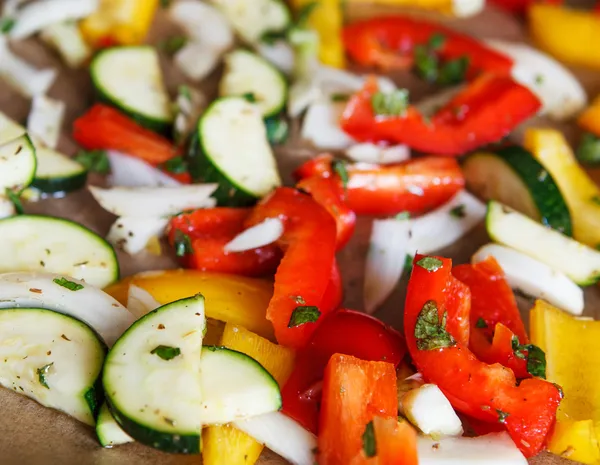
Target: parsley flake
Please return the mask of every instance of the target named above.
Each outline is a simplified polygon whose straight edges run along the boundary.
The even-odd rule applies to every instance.
[[[438,308],[435,302],[430,300],[426,302],[418,316],[414,331],[414,335],[416,340],[418,350],[432,350],[450,347],[457,343],[452,336],[446,329],[447,311],[440,321]]]
[[[409,93],[407,89],[397,89],[392,92],[384,93],[380,91],[373,94],[371,101],[372,111],[378,116],[403,116],[407,111],[409,104]]]
[[[466,214],[465,211],[465,204],[461,204],[457,206],[450,210],[450,216],[454,217],[455,218],[464,218]]]
[[[74,158],[77,162],[84,166],[88,171],[104,175],[110,173],[110,163],[106,151],[102,150],[97,150],[85,151],[83,150],[78,152]]]
[[[158,48],[163,51],[169,55],[174,55],[186,45],[188,40],[185,36],[172,36],[158,43]]]
[[[404,211],[395,215],[395,219],[398,220],[405,220],[410,219],[410,212],[406,211]]]
[[[176,256],[181,257],[188,255],[193,255],[194,251],[192,245],[190,236],[178,229],[174,232],[174,245]]]
[[[38,376],[38,380],[40,384],[44,387],[48,389],[50,389],[50,388],[47,382],[46,377],[50,369],[53,365],[53,362],[52,362],[36,370]]]
[[[412,270],[414,257],[409,254],[406,254],[404,264],[403,271],[409,274],[410,274]]]
[[[163,345],[159,345],[150,352],[156,355],[162,359],[168,361],[180,355],[182,351],[177,347],[172,347]]]
[[[321,314],[317,306],[309,306],[303,305],[295,308],[292,313],[288,324],[288,328],[299,326],[308,323],[312,323],[317,321]]]
[[[24,213],[24,208],[21,199],[20,195],[16,193],[8,188],[7,188],[5,192],[5,194],[9,201],[13,203],[16,214],[20,215]]]
[[[428,42],[428,45],[429,49],[433,50],[437,50],[441,48],[442,48],[446,41],[446,36],[440,33],[434,33],[430,38]]]
[[[377,447],[375,434],[374,430],[374,426],[371,420],[366,426],[363,435],[362,434],[363,451],[366,457],[369,458],[375,457],[377,454]]]
[[[341,179],[344,190],[346,190],[349,179],[349,175],[347,169],[347,163],[342,160],[334,160],[331,165],[333,170]]]
[[[577,158],[581,161],[585,163],[592,164],[596,164],[600,163],[600,139],[594,135],[589,133],[585,133],[582,137],[579,145],[576,152]]]
[[[339,93],[335,93],[331,95],[331,101],[334,102],[345,102],[349,100],[351,96],[349,95],[351,94]]]
[[[187,173],[187,164],[182,156],[178,156],[166,161],[162,164],[162,168],[167,171],[171,173],[178,174]]]
[[[496,411],[498,415],[498,422],[501,423],[505,423],[507,418],[510,414],[506,412],[496,409]]]
[[[512,342],[512,347],[515,357],[527,361],[527,371],[533,376],[545,379],[546,377],[546,359],[544,351],[537,346],[532,344],[520,345],[517,337],[513,335]]]
[[[1,18],[0,21],[0,34],[5,34],[10,32],[14,27],[16,23],[16,22],[13,18],[7,17],[5,18]]]
[[[470,60],[467,56],[463,56],[456,59],[448,61],[441,66],[437,79],[437,83],[443,85],[451,85],[460,83],[464,81],[469,66]]]
[[[310,17],[314,11],[319,5],[319,1],[312,1],[302,6],[298,12],[297,17],[295,23],[295,27],[302,28],[306,26]]]
[[[592,197],[591,200],[594,203],[600,205],[600,196],[596,195]]]
[[[416,264],[422,268],[426,269],[429,272],[434,272],[438,270],[443,266],[443,262],[439,258],[428,256],[426,256],[417,261]]]
[[[477,321],[475,326],[478,328],[488,328],[488,326],[485,320],[481,317],[477,320]]]
[[[71,281],[70,281],[63,277],[59,278],[57,278],[53,279],[53,282],[63,287],[72,291],[76,291],[80,290],[84,288],[84,286],[78,283]]]

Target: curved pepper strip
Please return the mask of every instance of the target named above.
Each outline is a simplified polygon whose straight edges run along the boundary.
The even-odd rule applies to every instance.
[[[487,47],[478,40],[438,24],[401,16],[376,17],[375,18],[350,24],[344,28],[343,36],[344,44],[348,53],[354,61],[363,66],[378,66],[385,69],[407,69],[413,66],[414,58],[414,50],[416,46],[425,45],[436,35],[442,35],[445,39],[436,52],[443,61],[447,61],[464,57],[469,57],[468,77],[474,77],[480,73],[491,72],[498,74],[509,75],[513,65],[512,60],[506,56]]]
[[[424,256],[416,255],[406,297],[404,321],[405,333],[408,349],[417,368],[427,381],[438,385],[456,409],[466,414],[486,421],[503,423],[517,446],[528,458],[541,451],[554,424],[557,409],[562,397],[561,392],[557,386],[538,378],[525,379],[518,385],[512,371],[498,364],[489,365],[478,360],[467,347],[447,337],[443,316],[446,310],[444,290],[451,275],[451,259],[436,257],[435,266],[426,268],[416,264]],[[424,325],[424,310],[433,304],[438,308],[439,326]],[[441,332],[447,342],[429,351],[424,344],[434,342],[429,339],[432,329],[435,335]],[[421,332],[416,328],[419,320]]]
[[[437,157],[422,157],[396,165],[344,164],[348,179],[346,185],[346,205],[358,215],[392,215],[400,212],[421,213],[437,207],[452,198],[465,184],[464,176],[457,162],[452,159]],[[332,165],[334,160],[331,155],[325,154],[307,162],[293,173],[297,178],[310,177],[317,175],[324,177],[335,177],[341,188],[344,187],[339,175],[335,174]]]
[[[319,307],[322,303],[335,259],[336,241],[336,225],[331,215],[310,196],[295,189],[282,187],[277,189],[254,208],[246,223],[250,226],[261,222],[268,218],[280,218],[284,225],[283,236],[276,242],[284,254],[275,276],[274,294],[267,310],[267,318],[273,323],[277,340],[282,345],[299,348],[304,346],[324,315],[326,309],[319,308],[321,315],[317,320],[293,325],[292,316],[295,311],[300,312],[309,307]]]
[[[413,106],[409,106],[404,114],[393,116],[375,115],[371,99],[378,91],[377,81],[373,78],[369,79],[362,90],[352,97],[345,108],[341,121],[341,126],[344,131],[357,140],[379,142],[385,141],[400,144],[405,144],[421,152],[452,156],[460,155],[484,145],[498,141],[509,134],[518,124],[537,113],[541,106],[539,99],[528,89],[507,76],[496,75],[487,73],[477,78],[465,89],[448,102],[429,119],[425,117]]]
[[[468,345],[471,331],[470,327],[471,315],[471,292],[468,286],[451,276],[448,281],[447,285],[444,290],[446,308],[448,308],[447,329],[461,344]]]

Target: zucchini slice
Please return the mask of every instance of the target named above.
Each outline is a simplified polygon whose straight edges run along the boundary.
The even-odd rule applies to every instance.
[[[96,424],[96,434],[101,445],[106,448],[111,448],[116,445],[119,445],[135,441],[129,435],[122,430],[112,415],[105,402],[100,408]]]
[[[15,272],[11,273],[0,274],[0,308],[7,307],[32,307],[48,309],[74,317],[90,326],[100,337],[109,348],[118,338],[135,320],[134,316],[118,302],[100,289],[80,281],[65,276],[45,273]]]
[[[526,150],[517,146],[512,146],[499,149],[494,152],[479,152],[468,157],[463,166],[468,189],[484,200],[496,200],[568,236],[572,235],[571,215],[564,199],[556,183],[548,171]]]
[[[264,118],[278,114],[284,109],[287,97],[287,84],[283,74],[265,59],[247,50],[238,49],[228,54],[224,57],[225,65],[225,70],[220,83],[219,91],[221,96],[249,96],[259,108]]]
[[[72,317],[49,310],[37,308],[8,308],[0,311],[0,355],[4,363],[0,363],[0,384],[5,387],[35,400],[44,406],[60,410],[89,425],[93,425],[101,393],[99,379],[106,351],[106,347],[89,327]]]
[[[0,146],[0,190],[3,194],[6,189],[17,190],[21,190],[31,184],[35,174],[37,165],[35,148],[30,138],[25,134],[1,144]]]
[[[202,402],[200,355],[205,327],[204,298],[199,295],[172,302],[149,313],[134,323],[118,340],[106,358],[103,379],[103,384],[108,404],[115,419],[128,435],[145,444],[168,452],[179,453],[198,453],[200,449]]]
[[[486,227],[489,235],[494,241],[512,248],[540,261],[552,268],[565,274],[580,286],[592,285],[600,280],[600,252],[584,245],[556,231],[546,227],[522,214],[498,202],[492,201],[488,204]]]
[[[217,200],[218,205],[231,206],[243,206],[252,204],[275,188],[282,185],[274,155],[267,139],[266,131],[262,116],[257,107],[241,97],[227,97],[216,100],[206,111],[198,123],[197,136],[193,138],[188,156],[190,173],[194,179],[206,182],[216,182],[219,186],[213,195]]]
[[[114,250],[110,244],[94,232],[79,224],[62,218],[38,215],[18,215],[0,220],[0,242],[2,246],[2,253],[0,263],[0,273],[12,271],[39,271],[57,273],[83,280],[89,284],[102,288],[117,280],[119,276],[119,265]]]
[[[202,397],[201,420],[203,424],[224,424],[267,413],[278,411],[282,405],[282,400],[278,383],[268,371],[258,362],[244,353],[222,347],[204,345],[201,358],[201,387]]]
[[[169,133],[173,118],[169,97],[164,84],[157,51],[153,47],[147,46],[132,46],[130,47],[115,47],[107,49],[97,54],[90,65],[90,71],[93,84],[101,99],[114,106],[128,115],[147,128],[162,133]]]
[[[42,147],[38,147],[36,151],[37,159],[37,169],[33,180],[31,186],[47,194],[57,194],[70,192],[84,187],[87,179],[87,170],[83,165],[56,151]]]

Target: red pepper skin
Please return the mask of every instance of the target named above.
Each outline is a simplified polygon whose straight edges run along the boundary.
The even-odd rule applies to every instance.
[[[344,27],[343,39],[346,50],[353,60],[363,66],[378,66],[385,69],[407,69],[412,66],[415,46],[424,45],[436,34],[442,34],[446,39],[437,52],[443,61],[460,58],[465,56],[469,58],[468,76],[472,77],[485,72],[492,72],[499,74],[509,75],[513,64],[512,60],[506,56],[487,47],[478,40],[435,23],[399,16],[385,16],[357,22]]]
[[[410,106],[403,115],[383,117],[374,114],[371,101],[378,88],[376,81],[372,79],[367,82],[364,88],[352,97],[345,108],[341,121],[341,126],[344,131],[357,140],[379,142],[385,141],[409,145],[413,149],[426,153],[450,156],[457,156],[487,144],[498,141],[507,135],[521,122],[537,113],[541,106],[539,99],[527,88],[517,83],[507,76],[484,74],[477,78],[466,88],[440,109],[428,120],[422,116],[414,106]]]
[[[498,364],[490,365],[480,362],[470,350],[461,343],[448,347],[432,350],[419,350],[414,332],[418,317],[425,303],[429,301],[435,301],[442,317],[444,312],[452,309],[446,307],[444,291],[451,276],[452,263],[449,259],[438,257],[443,264],[434,271],[430,271],[415,264],[424,256],[416,255],[406,297],[404,321],[406,342],[414,363],[427,381],[438,385],[456,409],[475,418],[491,422],[503,421],[505,427],[519,449],[528,457],[534,456],[542,450],[548,434],[554,425],[557,409],[562,396],[560,390],[555,385],[538,378],[525,379],[517,387],[517,381],[512,371]]]
[[[350,209],[359,215],[391,215],[405,211],[412,213],[422,213],[437,207],[452,198],[465,184],[464,176],[457,162],[453,159],[438,157],[420,157],[395,165],[376,165],[346,164],[348,176],[346,203]],[[296,172],[296,176],[308,175],[313,176],[334,177],[341,186],[340,178],[331,171],[332,156],[323,155],[302,165]],[[329,159],[329,168],[325,169],[325,163]]]
[[[322,206],[330,213],[336,222],[337,240],[337,250],[341,249],[345,246],[352,236],[355,228],[356,220],[356,213],[350,209],[344,200],[345,196],[344,189],[336,179],[329,178],[318,176],[313,176],[302,180],[298,183],[296,187],[307,192]]]
[[[81,146],[89,150],[101,149],[106,150],[117,150],[136,157],[156,166],[178,156],[178,149],[167,139],[149,130],[142,127],[129,118],[113,108],[102,104],[96,104],[85,114],[73,122],[73,137]]]
[[[243,230],[244,223],[250,214],[250,208],[245,208],[218,207],[214,208],[199,209],[189,212],[182,213],[176,216],[171,219],[169,237],[177,229],[192,237],[200,237],[203,235],[223,235],[236,234]]]
[[[300,181],[313,176],[329,177],[333,176],[332,163],[334,160],[334,156],[329,153],[324,153],[306,161],[293,172],[293,176],[296,181]]]
[[[513,339],[515,335],[511,330],[501,323],[497,323],[495,327],[493,339],[490,347],[486,350],[482,350],[479,356],[473,347],[472,351],[481,360],[489,364],[498,363],[512,370],[517,379],[531,378],[531,374],[527,371],[527,363],[526,359],[518,358],[515,354],[513,347]],[[490,342],[484,341],[488,344]]]
[[[323,378],[325,368],[332,355],[336,353],[351,355],[366,361],[387,361],[397,367],[404,357],[406,350],[403,335],[375,318],[364,313],[351,310],[342,309],[327,316],[313,334],[306,348],[297,353],[294,371],[282,390],[283,412],[297,421],[307,429],[316,434],[318,426],[319,403],[321,398],[320,383]]]
[[[274,293],[267,310],[267,318],[273,323],[276,338],[280,344],[298,349],[305,345],[325,314],[324,308],[320,308],[321,316],[316,322],[310,322],[292,327],[288,327],[293,311],[300,306],[317,306],[321,305],[329,280],[335,258],[336,242],[336,225],[331,215],[309,195],[295,189],[282,187],[277,189],[254,208],[247,222],[247,227],[259,223],[268,218],[279,217],[284,225],[284,233],[277,243],[284,254],[275,276]]]
[[[444,293],[445,303],[448,310],[447,325],[448,330],[458,342],[468,346],[470,334],[471,294],[469,287],[451,276],[448,280]]]
[[[342,279],[337,262],[337,260],[334,260],[330,276],[329,283],[326,289],[320,306],[326,314],[338,309],[340,306],[343,299],[343,286]]]

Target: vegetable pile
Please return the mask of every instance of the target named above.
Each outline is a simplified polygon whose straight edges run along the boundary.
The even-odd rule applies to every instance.
[[[587,95],[577,78],[559,60],[597,68],[599,14],[545,2],[492,0],[515,14],[527,13],[533,41],[543,52],[528,45],[474,38],[438,22],[396,13],[345,24],[341,0],[230,0],[46,0],[26,3],[6,0],[0,21],[0,78],[32,103],[25,126],[0,112],[0,334],[0,385],[93,427],[103,448],[134,442],[169,453],[201,454],[204,465],[256,464],[265,446],[294,465],[522,464],[544,451],[587,464],[600,464],[600,377],[595,369],[582,370],[597,354],[600,323],[581,316],[591,312],[583,290],[600,282],[600,189],[582,166],[600,162],[600,97],[587,107]],[[13,44],[35,35],[61,56],[67,68],[86,68],[95,98],[67,132],[82,150],[72,155],[61,152],[66,103],[49,95],[60,69],[35,67],[13,51]],[[70,219],[28,213],[38,199],[55,201],[83,189],[114,220],[106,237]],[[362,309],[344,306],[345,269],[337,260],[348,248],[366,255]],[[422,1],[387,1],[458,16],[472,16],[483,10],[484,0]],[[172,256],[182,268],[121,276],[119,258],[141,261],[149,254]],[[411,73],[442,91],[420,102],[384,74]],[[574,120],[581,130],[580,144],[574,151],[561,131],[524,123],[539,115],[563,122]],[[295,159],[293,173],[280,171],[280,147],[299,138],[310,144],[309,156]],[[475,233],[488,237],[465,264],[447,257],[446,248],[465,238],[473,246]],[[181,32],[155,44],[146,38],[157,15]],[[404,323],[395,329],[372,315],[388,300]],[[372,223],[368,249],[356,247],[355,228],[363,217]],[[394,295],[403,274],[409,275],[405,300]],[[370,71],[364,77],[344,69],[352,63]],[[212,94],[205,80],[219,81]],[[520,311],[531,306],[527,325]],[[347,9],[364,1],[348,0]]]

